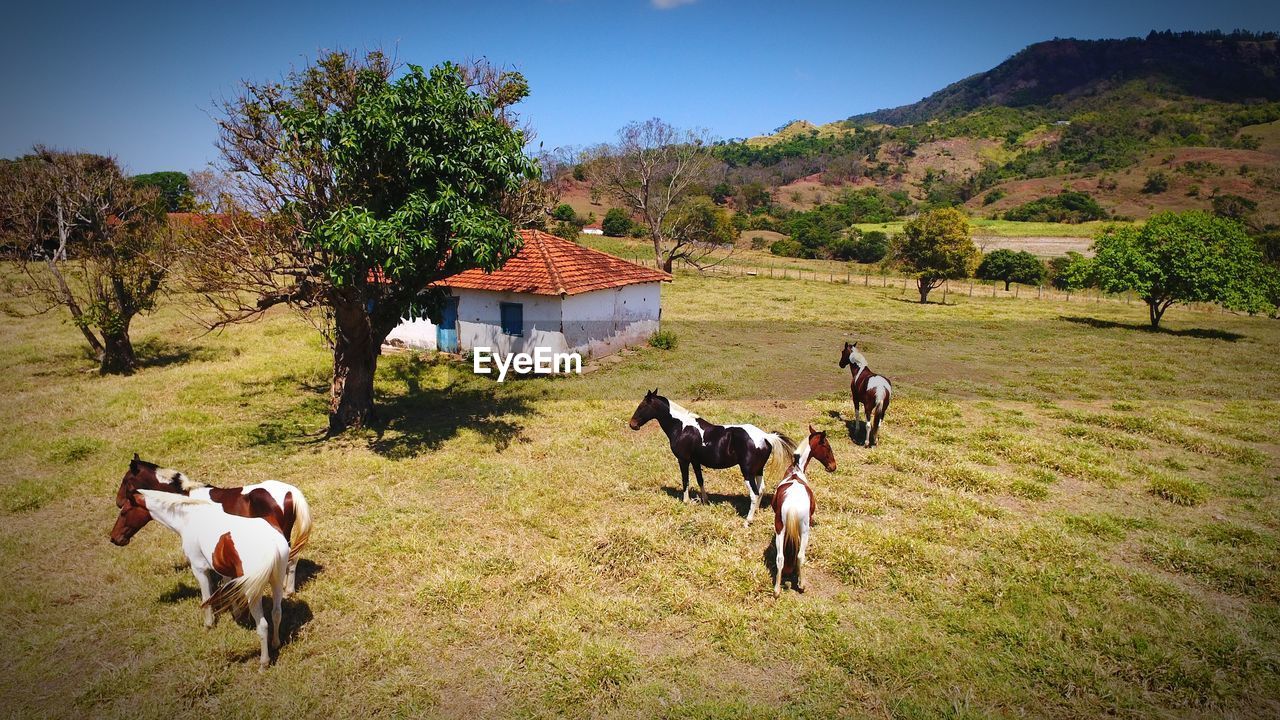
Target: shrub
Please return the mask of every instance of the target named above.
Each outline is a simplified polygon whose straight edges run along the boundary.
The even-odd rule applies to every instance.
[[[1007,196],[1007,192],[1002,188],[997,188],[987,193],[982,202],[983,206],[991,205],[992,204]]]
[[[558,221],[565,222],[572,222],[577,218],[576,213],[572,206],[566,203],[562,203],[552,210],[552,218]]]
[[[1167,191],[1169,187],[1169,182],[1168,175],[1164,172],[1160,170],[1155,170],[1148,173],[1144,184],[1141,191],[1147,194],[1158,194]]]
[[[889,246],[888,236],[884,232],[878,231],[871,231],[862,235],[854,244],[854,251],[853,258],[861,263],[875,263],[884,259],[888,252]]]
[[[1006,249],[999,249],[985,255],[976,272],[976,276],[982,279],[1003,281],[1007,292],[1011,283],[1016,282],[1031,285],[1038,285],[1043,281],[1046,274],[1045,266],[1038,258],[1026,251],[1014,251]]]
[[[628,234],[632,228],[632,221],[625,210],[618,208],[612,208],[606,213],[602,222],[602,228],[604,235],[612,237],[622,237]]]
[[[1011,209],[1004,214],[1004,219],[1012,221],[1078,223],[1087,221],[1107,219],[1108,213],[1087,193],[1076,191],[1064,190],[1057,195],[1040,198]]]
[[[663,350],[673,350],[677,345],[677,337],[672,331],[666,330],[659,330],[649,337],[648,344],[652,347]]]
[[[804,250],[803,246],[798,242],[789,238],[783,238],[773,242],[770,246],[771,253],[775,255],[787,257],[801,257]]]
[[[761,250],[768,244],[766,238],[759,236],[753,236],[750,241],[750,247],[754,250]]]

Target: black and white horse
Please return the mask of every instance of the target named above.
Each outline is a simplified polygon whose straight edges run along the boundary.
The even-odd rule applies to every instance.
[[[892,385],[887,378],[872,371],[869,367],[866,359],[858,349],[856,343],[845,342],[843,347],[839,364],[841,368],[849,367],[852,375],[850,389],[855,412],[855,423],[860,419],[859,406],[864,406],[866,413],[866,432],[864,438],[864,445],[869,448],[877,443],[879,427],[889,406],[892,394]]]
[[[766,432],[753,425],[718,425],[711,423],[662,396],[655,390],[648,392],[633,414],[629,424],[632,430],[638,430],[650,420],[657,420],[669,440],[671,449],[681,468],[683,488],[682,500],[689,502],[689,467],[693,467],[703,504],[708,502],[701,468],[723,469],[736,466],[741,470],[751,501],[744,525],[750,524],[759,505],[764,488],[764,474],[767,469],[779,479],[791,461],[795,444],[780,434]]]

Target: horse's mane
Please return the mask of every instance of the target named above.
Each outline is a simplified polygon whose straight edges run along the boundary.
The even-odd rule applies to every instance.
[[[669,399],[662,396],[657,396],[668,403],[670,413],[674,416],[678,414],[683,414],[691,417],[695,419],[699,418],[700,416]]]
[[[193,480],[180,471],[169,468],[157,468],[155,471],[156,478],[163,483],[177,485],[181,491],[185,493],[210,486],[206,483]]]
[[[199,506],[216,506],[217,504],[209,500],[161,491],[146,489],[137,490],[146,500],[147,506],[156,505],[165,506],[173,508],[179,508]]]
[[[866,359],[856,346],[850,348],[849,354],[851,362],[855,365],[861,367],[867,367],[868,364]]]

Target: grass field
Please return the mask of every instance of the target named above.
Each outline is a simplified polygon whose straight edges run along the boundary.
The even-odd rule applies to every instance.
[[[1275,717],[1280,710],[1280,323],[1173,308],[1166,333],[1147,332],[1142,307],[960,298],[960,304],[919,306],[880,289],[765,279],[681,277],[664,290],[663,323],[680,341],[673,351],[645,348],[581,377],[494,383],[432,356],[388,355],[377,376],[386,428],[323,442],[307,434],[324,426],[329,361],[313,330],[288,313],[203,338],[172,304],[138,323],[135,335],[149,366],[128,379],[95,375],[73,328],[54,315],[2,319],[3,414],[0,549],[2,639],[0,706],[11,717],[753,717]],[[277,478],[305,488],[317,520],[295,599],[285,602],[284,646],[274,666],[258,674],[254,633],[225,617],[212,632],[201,628],[195,586],[173,535],[153,524],[124,549],[108,543],[116,485],[133,451],[219,485]],[[655,388],[714,420],[755,423],[799,437],[810,423],[830,431],[840,468],[812,473],[818,505],[810,552],[809,592],[774,598],[763,558],[773,531],[769,518],[743,529],[744,489],[733,471],[708,471],[711,506],[680,505],[678,470],[657,427],[631,432],[625,423],[645,390]],[[841,341],[852,334],[897,390],[876,450],[853,447],[846,373],[836,366]]]
[[[1104,227],[1115,223],[1096,221],[1075,224],[1040,222],[1020,222],[979,218],[970,218],[970,223],[974,235],[1014,238],[1041,237],[1050,238],[1094,238]],[[901,233],[905,221],[887,223],[868,223],[854,225],[862,232],[877,230],[891,235]]]

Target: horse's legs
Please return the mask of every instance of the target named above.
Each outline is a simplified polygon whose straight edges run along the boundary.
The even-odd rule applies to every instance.
[[[260,639],[261,648],[260,659],[260,670],[266,668],[270,662],[268,624],[263,610],[261,597],[248,602],[250,612],[255,623],[257,633]]]
[[[271,641],[271,648],[278,649],[280,645],[280,630],[282,615],[282,600],[284,593],[284,589],[283,584],[279,584],[273,583],[271,628],[272,632]]]
[[[796,572],[793,587],[797,592],[803,593],[805,589],[802,580],[802,574],[806,559],[806,553],[809,534],[809,520],[806,518],[801,524],[801,529],[797,559]]]
[[[296,572],[298,561],[297,557],[289,560],[286,579],[285,591],[287,596],[292,596],[296,590]]]
[[[206,629],[210,629],[214,627],[215,623],[215,616],[212,608],[203,605],[212,596],[212,582],[207,569],[198,568],[193,566],[192,569],[200,590],[202,604],[203,608],[204,622]]]
[[[683,488],[682,495],[682,500],[686,505],[689,501],[689,461],[684,459],[679,459],[679,463],[681,471]]]
[[[749,527],[752,521],[760,499],[760,488],[764,482],[762,476],[758,477],[759,482],[756,482],[757,478],[752,476],[750,468],[745,464],[741,466],[745,484],[749,493],[750,501],[747,515],[744,523],[744,527]]]
[[[785,526],[784,529],[777,532],[775,540],[776,550],[776,570],[774,588],[773,590],[775,597],[780,596],[781,591],[783,570],[785,561],[784,554],[784,540]]]
[[[873,424],[871,426],[868,431],[868,448],[878,442],[878,431],[883,415],[883,410],[878,409],[874,414]]]
[[[695,461],[692,464],[699,488],[701,503],[705,505],[709,505],[709,499],[705,490],[704,482],[701,465]]]

